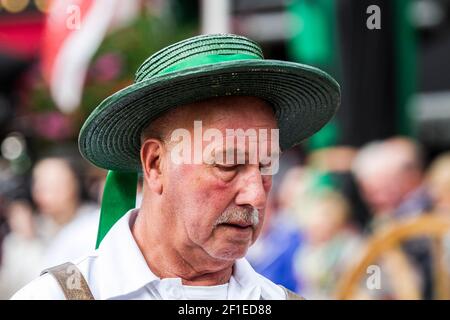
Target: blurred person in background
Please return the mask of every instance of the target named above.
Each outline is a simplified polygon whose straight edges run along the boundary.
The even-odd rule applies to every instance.
[[[48,244],[43,263],[43,268],[50,267],[80,257],[92,251],[95,247],[96,235],[98,227],[99,213],[97,204],[85,202],[83,198],[81,171],[77,166],[78,162],[67,157],[48,157],[39,161],[33,169],[32,178],[32,195],[39,212],[46,220],[42,227]]]
[[[88,167],[84,170],[85,174],[83,174],[83,185],[86,191],[88,199],[89,199],[96,203],[100,206],[103,195],[104,188],[106,180],[107,171],[97,167],[89,165],[86,166]]]
[[[337,283],[340,276],[357,252],[361,239],[349,222],[350,212],[350,207],[348,201],[339,193],[333,190],[326,190],[317,194],[314,200],[309,204],[303,226],[304,230],[304,243],[297,251],[295,257],[295,266],[296,274],[302,286],[302,292],[307,299],[333,299]]]
[[[362,148],[355,159],[353,168],[364,198],[373,213],[373,219],[370,226],[373,232],[383,229],[392,223],[404,219],[416,217],[425,213],[431,208],[431,199],[424,182],[424,168],[422,147],[416,141],[403,137],[395,137],[382,141],[373,142]],[[404,243],[402,247],[411,262],[415,267],[420,275],[423,298],[428,299],[432,298],[432,281],[433,277],[430,244],[427,238],[417,238]]]
[[[375,229],[376,226],[392,219],[411,217],[419,215],[429,209],[431,205],[431,200],[424,185],[424,174],[422,150],[418,143],[410,139],[401,137],[396,137],[383,141],[373,142],[362,148],[355,159],[353,169],[364,198],[373,213],[373,221],[372,225]]]
[[[284,176],[277,190],[273,190],[268,198],[265,219],[260,238],[250,247],[246,257],[257,272],[275,282],[280,284],[293,291],[300,292],[300,287],[295,275],[294,264],[294,254],[301,245],[301,235],[291,211],[295,193],[301,178],[302,168],[297,166],[290,169]]]
[[[433,205],[432,214],[443,216],[450,220],[450,153],[448,151],[436,157],[429,167],[426,178],[426,183],[433,201]],[[448,275],[450,272],[450,232],[445,235],[443,242],[444,244],[444,261],[446,264]]]
[[[357,153],[357,149],[351,146],[339,145],[316,149],[309,154],[307,162],[308,167],[316,172],[314,179],[320,184],[326,184],[342,194],[347,199],[350,206],[351,215],[350,219],[354,226],[361,231],[365,231],[370,220],[370,214],[366,204],[363,200],[352,170],[352,163]]]
[[[426,183],[432,199],[433,201],[433,212],[437,214],[441,214],[450,217],[450,152],[446,152],[438,156],[431,164],[427,173]]]
[[[8,299],[19,289],[24,285],[39,275],[44,251],[44,244],[38,233],[35,216],[33,214],[33,210],[30,204],[25,200],[12,200],[7,206],[6,211],[7,221],[10,231],[5,238],[2,247],[2,262],[0,266],[0,299]]]
[[[7,224],[10,231],[5,238],[2,248],[2,263],[0,269],[0,299],[10,298],[16,291],[38,276],[43,269],[70,259],[75,259],[94,249],[99,216],[98,211],[98,204],[86,202],[83,188],[86,182],[86,190],[91,198],[100,203],[103,184],[106,175],[103,171],[89,167],[85,171],[87,180],[82,182],[82,170],[79,160],[73,157],[59,155],[44,158],[36,163],[32,173],[32,196],[37,208],[38,215],[33,214],[32,206],[25,200],[13,200],[6,207]]]
[[[394,211],[395,218],[411,217],[423,214],[431,208],[432,201],[424,182],[424,159],[423,148],[417,141],[403,137],[395,137],[384,141],[390,152],[397,154],[397,161],[398,175],[399,178],[397,182],[399,190],[400,200]]]

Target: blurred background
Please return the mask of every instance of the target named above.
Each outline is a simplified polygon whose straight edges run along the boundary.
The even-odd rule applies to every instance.
[[[39,274],[42,269],[87,254],[94,248],[102,193],[106,172],[87,164],[77,152],[77,134],[86,117],[107,96],[133,82],[134,72],[149,55],[169,44],[197,34],[228,32],[247,36],[261,43],[266,58],[289,60],[317,66],[335,77],[342,87],[342,106],[333,121],[299,147],[283,154],[280,170],[275,177],[262,236],[249,251],[247,258],[258,272],[310,299],[449,299],[450,292],[450,0],[93,0],[0,0],[0,299],[6,299]]]

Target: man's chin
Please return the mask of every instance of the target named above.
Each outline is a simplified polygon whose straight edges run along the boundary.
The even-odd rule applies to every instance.
[[[227,245],[223,245],[217,250],[213,250],[215,251],[210,253],[214,258],[222,260],[233,261],[244,257],[246,254],[250,244],[244,245],[245,244],[236,245],[236,243],[231,244]]]

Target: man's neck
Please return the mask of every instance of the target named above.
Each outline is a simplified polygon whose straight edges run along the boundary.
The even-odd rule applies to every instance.
[[[146,224],[143,215],[138,216],[132,227],[132,234],[150,269],[154,274],[160,278],[181,278],[183,285],[200,286],[213,286],[228,283],[233,271],[233,262],[214,259],[210,256],[202,249],[198,247],[186,247],[180,250],[175,247],[167,236],[163,236],[160,230],[156,230],[155,224],[150,225]]]

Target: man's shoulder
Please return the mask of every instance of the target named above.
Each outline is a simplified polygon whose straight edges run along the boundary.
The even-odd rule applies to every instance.
[[[13,295],[10,299],[13,300],[65,300],[64,294],[56,280],[52,275],[48,274],[44,274],[29,283]]]
[[[64,292],[58,283],[54,276],[49,273],[45,273],[32,281],[26,285],[12,296],[10,299],[13,300],[65,300]],[[90,255],[73,262],[74,264],[86,279],[89,268],[89,265],[92,259],[95,258],[95,255]],[[69,273],[74,271],[68,270]]]

